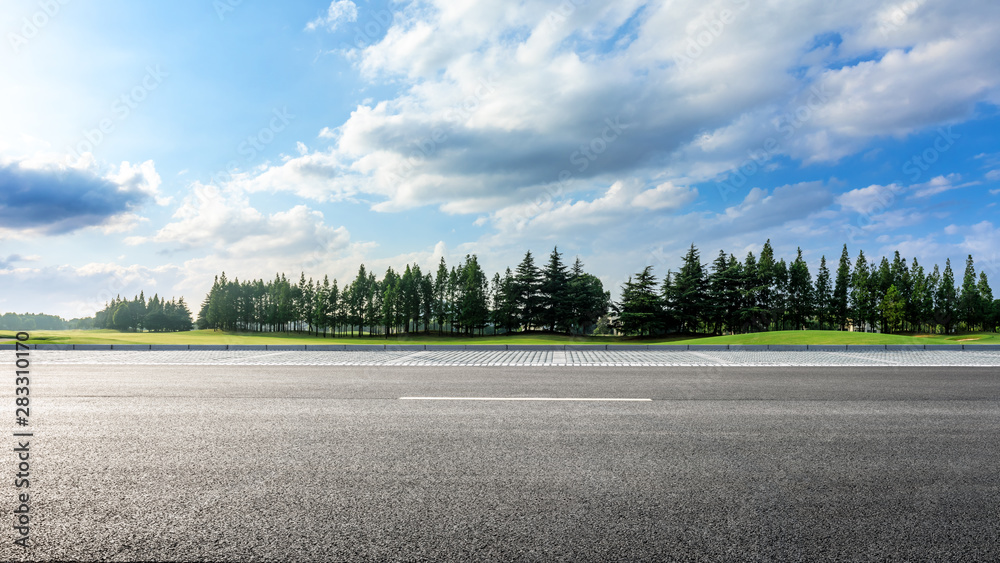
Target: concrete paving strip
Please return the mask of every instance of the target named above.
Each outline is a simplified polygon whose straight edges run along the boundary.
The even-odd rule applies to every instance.
[[[800,351],[631,351],[474,350],[380,351],[227,351],[185,350],[163,351],[67,351],[40,350],[31,352],[31,362],[35,364],[124,365],[258,365],[369,366],[397,365],[402,366],[559,366],[582,367],[613,366],[651,366],[664,367],[687,366],[737,367],[756,366],[957,366],[981,366],[1000,367],[1000,351],[860,351],[856,352]]]

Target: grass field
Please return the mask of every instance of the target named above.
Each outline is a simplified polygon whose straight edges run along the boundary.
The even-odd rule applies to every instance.
[[[721,336],[679,335],[668,337],[644,338],[606,337],[594,336],[586,337],[539,333],[520,334],[509,336],[461,337],[417,334],[386,338],[381,337],[365,338],[308,336],[303,334],[248,334],[208,330],[173,333],[123,333],[110,330],[32,331],[30,343],[73,344],[325,344],[338,343],[361,344],[539,344],[612,344],[617,343],[672,344],[692,343],[705,344],[853,344],[1000,344],[1000,333],[968,333],[948,335],[914,334],[878,334],[832,331],[781,331]],[[13,338],[15,333],[10,331],[0,331],[0,340]]]

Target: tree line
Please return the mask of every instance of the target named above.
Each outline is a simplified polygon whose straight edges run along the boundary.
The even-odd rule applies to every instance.
[[[942,272],[936,263],[929,272],[914,258],[910,264],[896,251],[892,260],[869,261],[861,250],[852,265],[846,243],[835,272],[831,272],[823,255],[814,280],[799,248],[795,261],[776,260],[769,239],[757,258],[751,251],[742,261],[722,250],[710,266],[701,263],[698,249],[692,243],[677,272],[669,271],[659,285],[650,265],[629,278],[622,288],[621,301],[615,305],[618,317],[614,324],[623,334],[648,335],[676,332],[738,333],[807,328],[893,332],[952,332],[956,329],[996,331],[1000,320],[1000,300],[994,300],[985,271],[976,275],[972,255],[968,256],[962,283],[958,288],[949,258]]]
[[[480,266],[476,254],[467,255],[461,263],[450,268],[442,257],[435,273],[423,272],[418,264],[407,265],[401,273],[389,267],[380,280],[362,264],[353,280],[342,285],[326,276],[320,281],[300,275],[297,284],[278,273],[273,280],[231,280],[223,273],[216,278],[200,309],[197,322],[199,328],[267,332],[301,330],[324,335],[390,335],[420,331],[463,334],[508,333],[520,330],[545,330],[575,334],[589,333],[606,314],[611,304],[610,295],[597,277],[585,272],[579,257],[570,268],[564,264],[561,253],[555,247],[545,265],[538,267],[530,250],[513,272],[510,268],[489,278]]]
[[[145,331],[156,332],[190,331],[193,325],[190,311],[183,297],[167,301],[156,294],[147,302],[143,291],[137,296],[129,301],[118,296],[94,315],[94,328],[103,329],[113,329],[125,332]]]
[[[37,330],[57,330],[88,329],[93,328],[93,318],[75,318],[68,321],[56,315],[26,313],[22,314],[7,312],[0,316],[0,330],[24,331]]]
[[[442,257],[435,272],[423,272],[418,264],[407,265],[401,273],[389,267],[380,279],[362,263],[355,278],[342,284],[326,275],[321,281],[300,275],[297,283],[280,273],[271,280],[230,280],[224,272],[216,277],[198,312],[197,327],[248,332],[301,331],[329,336],[390,336],[404,333],[499,334],[536,330],[573,334],[618,334],[642,336],[682,333],[726,334],[809,328],[879,332],[952,332],[957,329],[996,331],[1000,322],[1000,300],[994,300],[985,271],[977,274],[970,254],[961,283],[957,284],[950,260],[926,270],[915,258],[909,262],[896,251],[892,259],[869,260],[861,250],[853,261],[845,244],[835,271],[822,256],[814,278],[799,249],[794,260],[777,259],[769,239],[757,257],[750,251],[742,261],[722,250],[711,264],[702,264],[699,250],[692,243],[677,271],[668,271],[661,282],[650,265],[628,278],[616,303],[598,278],[586,272],[579,258],[569,267],[556,247],[541,266],[529,250],[517,267],[488,277],[473,253],[451,268]],[[191,323],[183,300],[166,302],[155,296],[147,305],[141,295],[130,301],[117,299],[96,315],[95,326],[128,330],[187,330]]]

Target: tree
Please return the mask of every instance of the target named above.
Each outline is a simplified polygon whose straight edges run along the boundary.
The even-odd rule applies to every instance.
[[[979,290],[972,255],[970,254],[967,258],[960,297],[958,298],[957,311],[959,319],[965,326],[966,330],[973,331],[976,326],[980,324],[981,310],[981,306]]]
[[[813,289],[811,275],[803,258],[801,248],[798,248],[796,260],[789,267],[788,298],[788,306],[789,318],[795,330],[805,328],[806,321],[812,315],[813,307]]]
[[[567,269],[563,264],[558,250],[555,246],[543,271],[540,287],[540,298],[539,316],[540,324],[547,326],[550,331],[559,331],[563,332],[568,329],[567,322],[571,307],[567,296],[568,282]]]
[[[786,321],[788,316],[788,295],[789,275],[788,266],[783,258],[775,263],[773,270],[773,283],[772,306],[771,313],[776,323],[776,330],[784,330]]]
[[[627,335],[636,334],[640,336],[652,334],[656,331],[662,305],[659,297],[655,292],[656,280],[652,273],[652,266],[646,266],[643,270],[635,275],[635,282],[631,276],[622,289],[622,298],[618,306],[620,313],[618,322],[621,331]]]
[[[610,302],[610,292],[605,292],[602,283],[596,276],[583,272],[581,260],[577,259],[568,283],[568,295],[572,298],[570,311],[568,311],[565,323],[569,331],[582,334],[586,332],[588,328],[597,324],[598,320],[606,316]]]
[[[980,305],[979,305],[981,329],[985,331],[994,331],[997,324],[993,316],[993,294],[987,278],[986,272],[982,271],[979,275],[979,280],[977,288],[980,300]]]
[[[516,269],[515,279],[517,300],[516,300],[519,316],[519,324],[527,330],[534,326],[539,326],[541,319],[541,297],[540,293],[542,281],[540,272],[534,263],[533,257],[529,249]]]
[[[832,299],[833,321],[838,326],[841,331],[846,330],[847,321],[851,314],[849,306],[848,297],[851,286],[851,278],[850,261],[846,243],[843,248],[837,271]]]
[[[774,253],[769,238],[764,245],[758,263],[758,278],[760,286],[758,306],[765,310],[771,319],[776,318],[778,307],[774,300],[775,292],[775,271],[776,263],[774,257]],[[768,325],[770,325],[770,320],[768,320]]]
[[[697,332],[700,323],[706,315],[706,283],[704,269],[700,261],[699,253],[693,243],[683,258],[682,266],[673,278],[670,288],[670,306],[680,326],[680,330],[690,332]]]
[[[768,330],[770,322],[769,312],[761,304],[762,294],[765,290],[761,280],[758,264],[752,252],[748,252],[742,267],[741,307],[739,311],[739,316],[741,332],[754,332]]]
[[[466,334],[470,334],[476,330],[481,330],[486,326],[489,316],[489,310],[487,300],[487,279],[478,263],[477,256],[473,255],[467,255],[460,272],[461,296],[459,302],[457,318],[457,324],[462,327]]]
[[[946,265],[938,287],[935,302],[935,319],[937,323],[942,326],[945,334],[951,333],[957,320],[956,313],[958,303],[956,289],[954,283],[954,277],[949,259],[946,259]]]
[[[708,320],[713,325],[713,333],[719,334],[724,326],[734,333],[740,327],[740,313],[742,301],[742,267],[738,260],[732,255],[727,256],[722,250],[712,265],[712,271],[707,280],[707,299],[706,308]]]
[[[896,332],[905,319],[905,301],[902,295],[897,289],[895,285],[891,285],[889,289],[881,300],[880,307],[881,316],[887,322],[884,326],[885,332],[890,333]]]
[[[443,332],[444,323],[446,322],[448,309],[447,302],[447,292],[449,272],[443,257],[440,260],[435,279],[434,288],[434,296],[433,315],[438,325],[438,329],[439,333]]]
[[[850,292],[852,319],[854,326],[866,332],[871,325],[871,321],[874,316],[874,312],[871,308],[871,290],[869,269],[863,250],[860,250],[851,277]]]
[[[932,304],[932,298],[927,289],[927,282],[923,268],[915,257],[909,270],[909,296],[906,302],[906,310],[905,315],[906,321],[914,331],[920,331],[922,326],[930,316],[930,312]]]
[[[825,256],[821,256],[820,266],[817,274],[814,291],[814,307],[820,329],[825,329],[834,322],[835,312],[831,275],[826,263]]]
[[[517,303],[518,296],[517,291],[517,285],[513,274],[509,266],[501,279],[497,273],[498,283],[498,288],[494,300],[494,324],[506,333],[510,333],[516,330],[519,324],[519,319]]]

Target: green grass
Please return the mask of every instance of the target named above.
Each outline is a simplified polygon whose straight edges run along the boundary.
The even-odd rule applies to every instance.
[[[775,331],[770,332],[701,338],[696,342],[700,344],[778,344],[799,345],[804,344],[827,345],[840,345],[844,344],[863,345],[902,344],[1000,344],[1000,334],[983,332],[946,335],[918,334],[886,334],[831,331]]]
[[[478,344],[567,344],[571,345],[631,343],[652,344],[853,344],[1000,344],[1000,336],[996,333],[968,333],[953,335],[905,334],[879,334],[832,331],[781,331],[722,336],[680,335],[650,338],[602,337],[586,337],[541,333],[520,334],[509,336],[463,337],[416,334],[393,337],[338,338],[281,333],[277,334],[237,333],[209,330],[172,333],[123,333],[110,330],[32,331],[30,342],[40,344],[307,344]],[[11,331],[0,331],[0,340],[13,338],[15,333]]]

